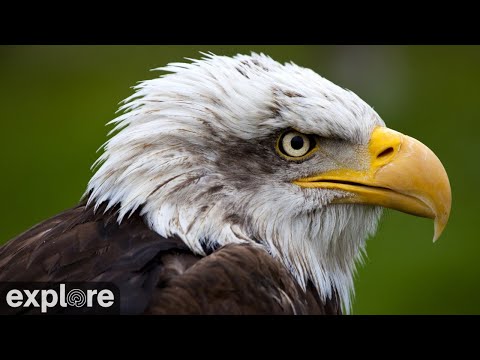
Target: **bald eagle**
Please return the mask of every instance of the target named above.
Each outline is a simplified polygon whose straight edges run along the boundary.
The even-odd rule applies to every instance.
[[[434,241],[440,236],[448,220],[451,202],[450,184],[445,169],[434,153],[419,141],[388,128],[378,114],[354,93],[338,86],[310,70],[291,63],[281,64],[261,53],[231,57],[203,54],[202,59],[166,65],[163,76],[142,82],[120,108],[123,114],[110,122],[115,126],[101,156],[93,166],[96,170],[88,185],[81,203],[37,225],[0,247],[0,281],[102,281],[114,283],[120,290],[122,314],[338,314],[350,312],[353,289],[353,275],[364,251],[366,239],[374,233],[384,207],[435,220]]]

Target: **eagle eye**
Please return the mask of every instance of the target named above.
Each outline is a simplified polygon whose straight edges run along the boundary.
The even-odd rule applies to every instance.
[[[312,135],[304,134],[294,130],[288,130],[281,135],[277,144],[277,149],[280,153],[288,158],[293,160],[297,160],[303,157],[311,152],[316,146],[316,138]]]

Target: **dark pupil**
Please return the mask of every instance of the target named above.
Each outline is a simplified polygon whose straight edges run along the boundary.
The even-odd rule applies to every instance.
[[[291,139],[291,147],[296,150],[302,149],[304,145],[304,141],[302,137],[300,136],[296,136]]]

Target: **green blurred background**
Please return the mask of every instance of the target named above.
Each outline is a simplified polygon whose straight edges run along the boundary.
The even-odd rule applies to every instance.
[[[480,197],[476,186],[480,186],[479,146],[480,116],[480,46],[0,46],[0,150],[1,162],[0,195],[2,201],[0,221],[0,242],[4,242],[38,222],[74,205],[80,198],[91,175],[90,166],[98,155],[96,151],[106,139],[106,122],[113,118],[119,102],[132,93],[131,87],[139,81],[160,75],[148,70],[185,57],[199,57],[198,51],[211,51],[217,54],[232,55],[238,53],[263,52],[282,62],[291,60],[299,65],[311,68],[330,80],[355,92],[376,109],[388,126],[421,140],[439,156],[448,172],[452,188],[453,202],[450,220],[445,232],[437,243],[432,244],[433,221],[387,210],[377,235],[368,242],[368,260],[359,270],[356,282],[356,297],[353,314],[480,314],[480,243],[477,228]]]

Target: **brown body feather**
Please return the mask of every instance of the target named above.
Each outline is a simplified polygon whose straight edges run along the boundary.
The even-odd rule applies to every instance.
[[[310,285],[305,293],[284,267],[263,249],[255,245],[227,245],[204,257],[195,256],[179,238],[163,238],[148,228],[137,212],[120,224],[116,222],[115,209],[105,212],[101,206],[96,212],[82,204],[41,223],[10,241],[0,248],[0,281],[111,281],[119,287],[121,299],[121,313],[130,314],[340,314],[340,307],[337,298],[322,303],[317,293]]]

